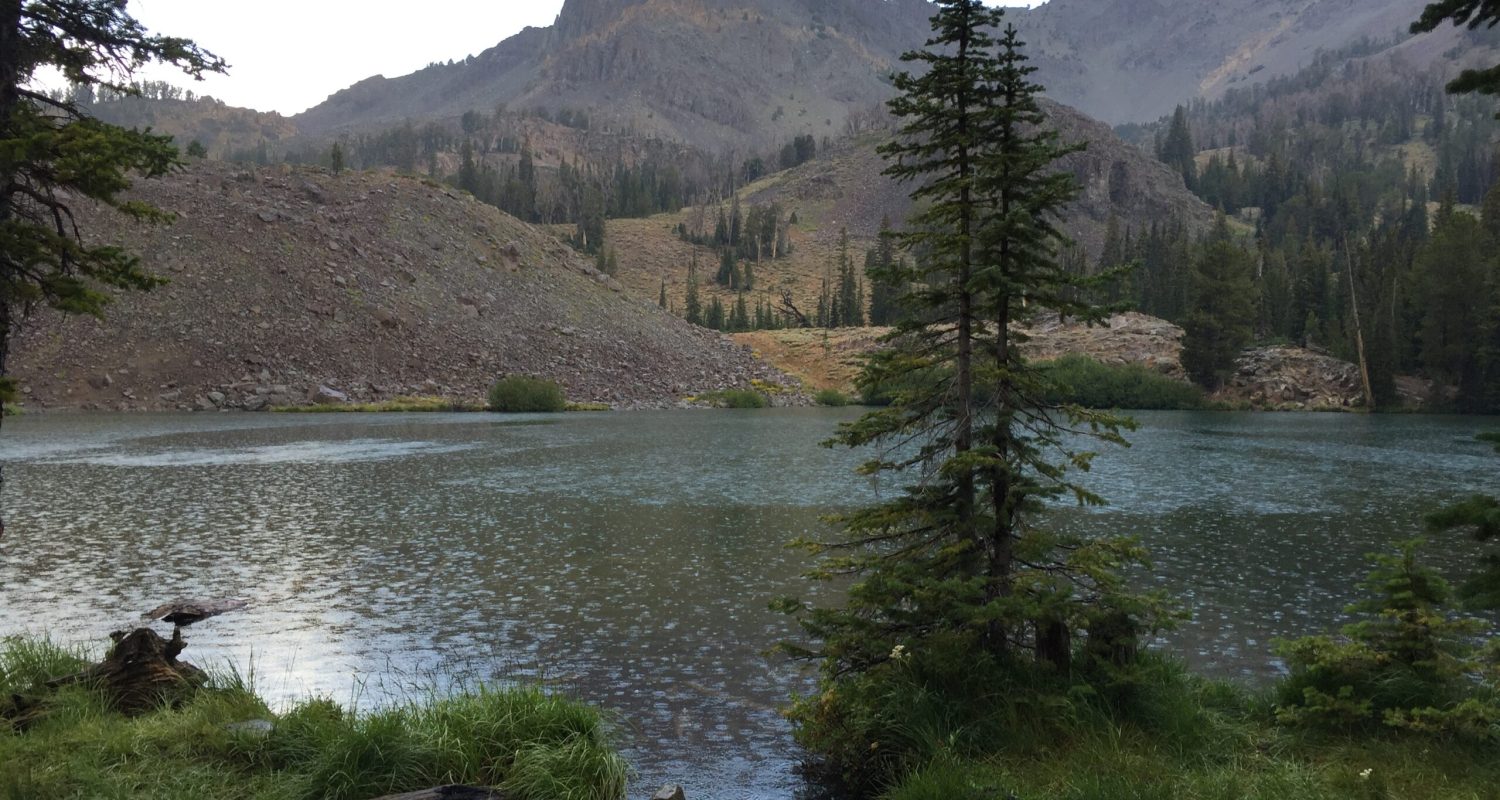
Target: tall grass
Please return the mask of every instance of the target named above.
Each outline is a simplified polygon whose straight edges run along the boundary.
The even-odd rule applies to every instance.
[[[353,715],[328,699],[309,699],[278,717],[249,689],[247,679],[231,671],[215,675],[209,687],[184,705],[128,719],[115,713],[87,686],[66,687],[47,696],[42,717],[22,731],[0,720],[0,800],[115,797],[197,800],[204,797],[353,800],[453,783],[499,787],[520,800],[616,800],[624,795],[629,767],[612,749],[612,728],[596,709],[538,688],[473,688],[445,697],[431,696],[369,714]],[[0,646],[0,690],[34,693],[46,679],[74,671],[87,662],[82,656],[42,640],[12,639]],[[275,722],[270,734],[234,729],[232,723],[260,719]]]
[[[1160,410],[1184,410],[1202,408],[1205,403],[1203,392],[1193,385],[1172,379],[1139,365],[1106,365],[1085,356],[1069,355],[1038,365],[1054,388],[1046,399],[1051,402],[1073,403],[1088,408],[1105,409]]]

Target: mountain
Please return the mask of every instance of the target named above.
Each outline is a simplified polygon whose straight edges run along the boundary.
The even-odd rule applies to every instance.
[[[1245,86],[1292,73],[1310,64],[1319,51],[1336,50],[1368,38],[1372,47],[1395,47],[1429,0],[1052,0],[1034,9],[1012,12],[1052,98],[1111,123],[1146,121],[1171,112],[1174,106],[1196,99],[1215,99],[1231,86]],[[1451,43],[1461,36],[1450,30],[1430,36]]]
[[[711,152],[774,147],[796,135],[837,136],[858,125],[891,94],[887,75],[900,67],[899,55],[924,41],[932,8],[925,0],[567,0],[552,27],[527,29],[477,56],[395,78],[376,76],[349,87],[294,119],[303,132],[317,135],[387,126],[406,120],[456,117],[467,111],[584,109],[603,126],[690,143]],[[1020,28],[1052,99],[1110,123],[1151,120],[1190,100],[1218,98],[1226,89],[1296,72],[1321,52],[1369,39],[1373,48],[1396,46],[1427,0],[1052,0],[1034,9],[1009,9],[1006,16]],[[1447,29],[1426,37],[1447,43],[1429,55],[1435,58],[1462,41],[1463,33]]]
[[[436,183],[375,173],[335,175],[312,169],[243,170],[202,161],[186,172],[136,185],[135,196],[179,215],[175,225],[148,228],[97,210],[82,216],[82,228],[99,241],[117,241],[142,256],[145,268],[170,280],[156,291],[120,295],[102,320],[41,313],[24,328],[9,364],[27,405],[107,408],[252,408],[306,402],[324,385],[361,401],[425,394],[478,400],[492,381],[505,374],[542,375],[562,382],[572,400],[603,402],[622,407],[667,406],[704,391],[784,379],[727,340],[633,299],[549,234]]]
[[[439,64],[401,78],[372,77],[338,93],[294,119],[304,132],[313,134],[390,125],[406,119],[455,117],[471,109],[488,113],[498,106],[543,110],[586,109],[596,123],[614,129],[685,141],[708,151],[767,146],[806,132],[822,137],[842,134],[850,117],[880,104],[890,94],[888,76],[900,52],[921,40],[930,7],[919,0],[568,0],[551,28],[527,30],[474,57],[452,64]]]

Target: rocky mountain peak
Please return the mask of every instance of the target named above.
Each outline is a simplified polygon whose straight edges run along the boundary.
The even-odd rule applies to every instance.
[[[616,20],[630,7],[643,4],[649,0],[565,0],[552,29],[555,37],[564,41],[574,39],[599,30]]]

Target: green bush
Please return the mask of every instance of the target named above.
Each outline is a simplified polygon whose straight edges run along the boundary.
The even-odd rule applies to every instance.
[[[762,409],[769,406],[769,399],[762,393],[748,389],[727,389],[697,396],[698,401],[706,402],[717,408],[736,409]]]
[[[1093,409],[1174,410],[1198,409],[1204,406],[1204,397],[1200,389],[1190,384],[1172,379],[1139,365],[1116,366],[1103,364],[1085,356],[1070,355],[1039,365],[1050,390],[1044,400],[1054,403],[1070,403]]]
[[[814,400],[819,406],[838,407],[842,407],[850,404],[850,399],[842,393],[833,389],[825,389],[817,392],[814,396]]]
[[[552,413],[565,411],[567,404],[562,388],[556,382],[546,379],[522,376],[509,376],[498,381],[491,387],[488,398],[490,411],[509,413]]]

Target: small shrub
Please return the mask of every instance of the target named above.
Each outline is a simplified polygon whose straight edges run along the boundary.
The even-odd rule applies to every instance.
[[[817,392],[814,396],[814,400],[819,406],[837,407],[841,407],[849,405],[850,399],[842,393],[833,389],[825,389]]]
[[[695,399],[705,402],[717,408],[734,409],[761,409],[769,407],[769,400],[764,394],[750,389],[728,389],[700,395]]]
[[[509,376],[498,381],[491,387],[488,398],[490,411],[507,413],[551,413],[565,411],[567,404],[562,388],[555,382],[545,379],[522,376]]]

